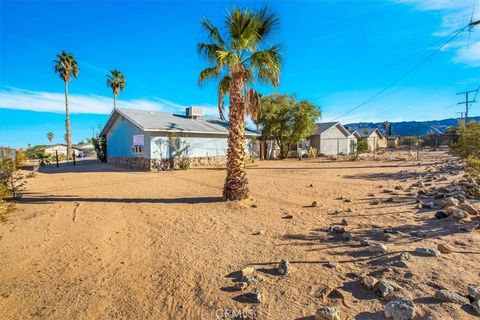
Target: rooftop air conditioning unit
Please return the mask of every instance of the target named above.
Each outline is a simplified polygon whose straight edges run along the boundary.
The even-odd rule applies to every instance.
[[[186,116],[189,118],[195,119],[199,117],[203,117],[204,115],[204,109],[201,107],[190,107],[186,108]]]

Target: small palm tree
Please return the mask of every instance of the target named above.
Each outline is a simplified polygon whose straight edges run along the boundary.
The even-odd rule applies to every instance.
[[[390,126],[390,123],[387,121],[386,120],[383,124],[383,126],[385,134],[388,134],[388,130]]]
[[[227,16],[225,22],[226,37],[222,37],[218,29],[206,18],[202,19],[201,23],[208,35],[209,43],[198,43],[198,50],[200,55],[204,56],[211,65],[202,71],[199,76],[199,84],[211,79],[218,79],[218,105],[220,116],[224,120],[224,96],[229,94],[229,127],[227,161],[227,175],[223,192],[224,198],[228,200],[239,200],[247,198],[249,192],[245,166],[245,116],[249,115],[255,120],[259,111],[259,97],[257,93],[252,87],[256,80],[275,86],[279,84],[281,60],[279,45],[268,45],[266,41],[279,24],[279,19],[266,8],[257,11],[241,10],[235,7]]]
[[[50,131],[50,132],[47,133],[47,137],[50,143],[52,143],[52,142],[54,138],[54,133]]]
[[[125,76],[120,72],[115,69],[110,71],[110,74],[107,74],[107,86],[111,88],[113,92],[114,98],[114,108],[116,108],[116,105],[117,95],[125,88],[126,84]]]
[[[60,77],[64,81],[65,85],[65,94],[66,114],[66,118],[65,122],[66,126],[66,132],[67,154],[66,156],[68,160],[70,150],[72,149],[71,136],[71,130],[69,110],[68,89],[68,84],[72,77],[76,78],[78,77],[79,69],[77,62],[71,53],[63,51],[57,55],[57,59],[54,60],[55,65],[54,70]]]

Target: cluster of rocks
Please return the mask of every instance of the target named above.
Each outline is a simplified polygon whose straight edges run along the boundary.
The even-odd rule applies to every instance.
[[[436,291],[434,297],[438,300],[445,303],[453,303],[463,305],[470,305],[471,307],[478,316],[480,316],[480,286],[476,285],[468,285],[467,290],[469,291],[466,297],[455,292],[443,289]]]

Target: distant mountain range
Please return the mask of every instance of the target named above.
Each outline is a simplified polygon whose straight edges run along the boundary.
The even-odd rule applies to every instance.
[[[420,136],[437,133],[444,133],[448,127],[456,127],[458,120],[454,118],[449,119],[429,121],[415,121],[395,122],[391,122],[392,128],[392,134],[402,136],[413,136],[420,135]],[[366,128],[378,128],[383,134],[384,130],[383,122],[373,123],[362,122],[360,123],[353,123],[345,125],[348,129],[354,129],[360,132]],[[469,117],[469,121],[474,120],[479,121],[480,117]]]

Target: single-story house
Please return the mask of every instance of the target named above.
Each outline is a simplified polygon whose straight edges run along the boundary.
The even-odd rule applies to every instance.
[[[347,155],[355,152],[357,141],[356,136],[351,134],[345,127],[338,122],[317,123],[317,129],[312,136],[308,138],[311,147],[317,149],[317,154],[322,155],[334,155],[343,154]]]
[[[359,134],[361,135],[361,139],[365,139],[367,141],[369,150],[372,151],[383,148],[387,148],[387,140],[377,128],[364,128],[359,130]]]
[[[51,145],[44,148],[41,150],[47,155],[55,155],[57,151],[59,155],[66,155],[67,153],[67,145],[65,144],[53,144],[55,145]],[[82,154],[82,150],[79,149],[73,146],[72,145],[72,150],[70,150],[70,154],[71,153],[74,151],[76,155],[78,155]]]
[[[186,114],[182,115],[163,112],[118,108],[113,110],[100,134],[106,139],[107,162],[132,169],[153,171],[170,169],[175,166],[179,158],[189,158],[191,166],[226,163],[228,130],[229,123],[213,117],[204,117],[203,108],[195,107],[186,108]],[[251,155],[257,153],[257,144],[253,141],[259,134],[254,131],[246,129],[245,133],[246,147],[246,153]]]

